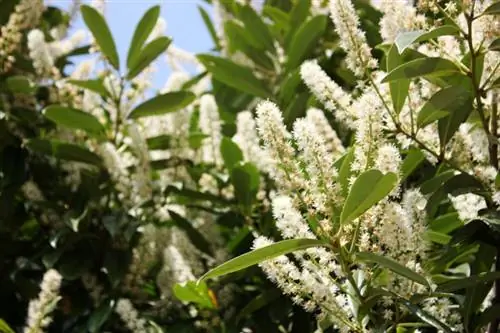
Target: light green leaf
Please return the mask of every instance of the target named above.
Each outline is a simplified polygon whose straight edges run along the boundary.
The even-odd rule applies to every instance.
[[[43,114],[58,125],[74,129],[82,130],[93,136],[100,137],[102,136],[105,130],[104,126],[100,123],[98,119],[91,114],[78,109],[57,105],[50,105],[43,110]]]
[[[500,272],[486,272],[480,274],[458,279],[454,279],[448,282],[439,285],[437,290],[441,292],[454,292],[459,290],[468,288],[473,287],[479,284],[500,280]]]
[[[452,237],[446,234],[438,232],[432,230],[428,230],[424,232],[423,237],[423,238],[435,243],[442,245],[445,245],[449,243]]]
[[[231,87],[240,91],[252,94],[258,97],[267,98],[270,94],[269,90],[266,88],[266,84],[257,78],[253,73],[252,69],[237,64],[229,60],[211,55],[207,54],[202,54],[197,56],[200,61],[213,76],[217,80]]]
[[[97,155],[83,147],[75,144],[53,140],[52,141],[43,139],[30,139],[25,142],[25,145],[31,150],[40,153],[53,156],[60,159],[87,163],[99,166],[102,164],[101,158]]]
[[[95,39],[95,40],[103,54],[108,60],[111,65],[117,70],[119,70],[119,59],[115,43],[112,35],[106,22],[104,18],[97,10],[92,7],[88,5],[81,5],[81,11],[84,22],[91,32]]]
[[[16,76],[11,76],[7,77],[6,81],[7,87],[10,91],[14,93],[31,94],[35,92],[36,88],[36,87],[31,80],[24,76],[18,75],[14,75]]]
[[[357,178],[352,186],[343,208],[340,219],[341,223],[345,224],[354,220],[373,206],[389,194],[394,188],[398,180],[397,174],[391,173],[383,174],[378,170],[372,169],[363,173]]]
[[[312,18],[301,25],[295,34],[290,44],[288,53],[287,68],[292,69],[300,65],[325,31],[327,24],[327,16],[320,15]]]
[[[274,40],[267,26],[260,17],[251,6],[245,5],[240,9],[239,17],[244,24],[246,29],[252,36],[254,40],[258,42],[260,49],[262,49],[270,51],[274,51]]]
[[[236,143],[227,137],[223,137],[221,141],[220,149],[223,160],[226,167],[230,172],[235,165],[243,160],[243,154],[241,150]]]
[[[460,72],[459,68],[452,62],[446,59],[434,57],[426,57],[413,60],[403,64],[397,67],[388,74],[381,82],[383,83],[395,81],[403,79],[410,79],[425,76],[438,77],[452,74]]]
[[[71,79],[66,81],[71,84],[72,84],[81,88],[89,90],[98,94],[105,97],[110,97],[110,94],[105,87],[102,81],[98,79],[84,80],[77,80]]]
[[[183,91],[177,91],[164,94],[158,95],[143,103],[136,107],[128,114],[127,118],[132,119],[136,119],[144,117],[155,116],[173,112],[183,109],[194,101],[195,97],[194,93]]]
[[[171,42],[170,38],[163,36],[157,38],[149,43],[140,51],[138,55],[134,56],[130,62],[129,68],[129,72],[127,74],[127,79],[131,80],[137,76],[161,54],[166,51]]]
[[[160,135],[155,137],[147,138],[146,141],[147,145],[150,150],[164,150],[169,149],[171,145],[172,137],[169,135]]]
[[[390,270],[399,275],[407,278],[413,281],[425,286],[429,286],[429,283],[426,278],[419,274],[388,257],[368,252],[360,252],[356,254],[356,258],[363,262],[370,263],[374,263],[379,265]]]
[[[136,28],[130,44],[129,50],[127,56],[127,66],[129,71],[133,68],[132,64],[135,63],[135,59],[139,56],[141,50],[144,44],[154,28],[158,20],[160,13],[160,6],[157,5],[152,7],[143,15]]]
[[[389,84],[394,111],[398,114],[400,113],[405,103],[409,91],[410,79],[402,79],[397,81],[391,82]],[[397,51],[395,44],[393,44],[389,51],[387,55],[387,71],[389,72],[393,70],[402,64],[403,64],[403,58]]]
[[[425,160],[425,156],[420,149],[410,149],[407,154],[404,160],[403,161],[401,168],[401,181],[403,181]]]
[[[446,25],[434,29],[428,32],[426,32],[423,30],[404,32],[399,34],[398,35],[395,40],[395,44],[397,47],[400,54],[402,54],[404,50],[412,44],[416,42],[420,42],[446,35],[455,35],[459,33],[459,29],[457,27],[450,25]]]
[[[180,284],[175,284],[173,290],[174,294],[180,301],[191,303],[195,303],[205,308],[211,309],[216,308],[215,298],[214,300],[213,294],[208,288],[205,283],[201,282],[196,283],[195,281],[190,281]]]
[[[276,257],[282,255],[296,251],[306,249],[312,247],[329,247],[330,245],[326,242],[322,240],[312,239],[291,239],[282,241],[260,248],[254,250],[232,259],[214,268],[202,276],[198,282],[224,275],[241,270],[259,263]]]
[[[489,6],[481,15],[499,15],[500,13],[500,1],[497,1]]]

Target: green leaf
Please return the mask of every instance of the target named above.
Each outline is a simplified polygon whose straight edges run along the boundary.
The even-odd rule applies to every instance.
[[[279,298],[281,294],[279,290],[275,289],[271,289],[264,292],[260,294],[251,300],[238,314],[235,320],[238,323],[244,318],[248,316],[258,310],[263,308],[269,304],[273,301]]]
[[[137,106],[128,114],[127,118],[132,119],[136,119],[144,117],[155,116],[173,112],[183,109],[194,101],[195,97],[194,93],[183,91],[177,91],[164,94],[158,95]]]
[[[130,63],[129,70],[127,74],[127,79],[131,80],[138,75],[160,55],[167,49],[171,42],[170,38],[163,36],[157,38],[149,43],[142,49],[138,55],[133,57]]]
[[[401,181],[403,181],[408,177],[409,177],[414,170],[425,160],[425,156],[420,149],[410,149],[406,155],[405,159],[403,161],[401,168]]]
[[[428,224],[431,230],[435,231],[440,233],[447,234],[463,226],[463,222],[459,218],[458,213],[454,212],[450,213],[439,216]]]
[[[105,97],[110,97],[110,94],[105,87],[102,81],[98,79],[84,80],[78,80],[70,79],[66,81],[71,84],[75,85],[81,88],[89,90],[98,94]]]
[[[236,143],[227,137],[223,137],[221,141],[220,149],[223,160],[226,167],[230,172],[235,165],[243,160],[243,154],[241,150]]]
[[[160,135],[155,137],[147,138],[146,141],[147,145],[150,150],[164,150],[169,149],[171,145],[172,137],[169,135]]]
[[[247,214],[250,214],[251,210],[251,207],[259,189],[260,181],[260,175],[259,171],[256,166],[249,162],[241,164],[238,164],[234,166],[231,172],[231,181],[234,187],[235,195],[236,199],[244,206]]]
[[[389,194],[395,186],[398,180],[397,174],[391,173],[383,174],[378,170],[372,169],[363,173],[357,178],[352,186],[343,208],[340,219],[341,223],[345,224],[354,220],[373,206]]]
[[[448,235],[438,232],[430,230],[426,230],[423,235],[424,239],[426,239],[430,241],[438,244],[445,245],[449,243],[451,241],[452,237]]]
[[[112,35],[106,22],[104,18],[97,10],[90,6],[86,5],[81,5],[81,11],[84,22],[91,32],[95,40],[103,54],[108,60],[113,67],[117,70],[119,70],[119,59],[115,43]]]
[[[213,252],[211,248],[210,244],[202,234],[193,226],[191,222],[190,222],[180,215],[174,212],[175,211],[168,210],[169,214],[176,226],[183,230],[186,234],[190,240],[192,244],[196,246],[202,252],[209,255],[213,255]]]
[[[438,129],[441,147],[444,151],[446,145],[458,129],[460,125],[466,121],[473,109],[473,93],[468,89],[467,85],[458,85],[448,88],[446,95],[451,95],[455,96],[452,104],[444,105],[443,104],[447,103],[443,100],[440,101],[441,110],[448,110],[449,115],[438,120]],[[455,90],[454,92],[450,92],[449,88]]]
[[[266,84],[257,78],[253,73],[252,69],[237,64],[229,60],[211,55],[207,54],[202,54],[197,56],[200,61],[205,66],[208,71],[210,71],[215,79],[231,87],[240,91],[252,94],[258,97],[267,98],[270,94],[269,90],[266,88]]]
[[[428,32],[423,31],[425,30],[412,31],[399,33],[395,40],[395,44],[397,47],[400,54],[402,54],[405,49],[413,43],[420,42],[446,35],[456,35],[459,33],[459,29],[455,26],[450,25],[446,25],[434,29]]]
[[[388,74],[381,82],[383,83],[395,81],[403,79],[410,79],[425,76],[437,77],[444,76],[460,72],[459,68],[452,62],[446,59],[435,57],[425,57],[416,59],[403,64],[397,67]]]
[[[202,6],[198,6],[198,9],[206,26],[215,45],[217,49],[218,48],[220,47],[219,39],[216,31],[210,16]]]
[[[430,124],[435,121],[450,115],[450,111],[452,111],[456,102],[464,92],[460,87],[453,86],[449,86],[438,91],[426,102],[418,113],[417,120],[417,125],[420,129]]]
[[[193,149],[197,149],[201,148],[203,140],[208,137],[208,135],[202,132],[192,132],[191,134],[190,132],[188,139],[189,143],[189,147]]]
[[[15,333],[15,331],[2,319],[0,319],[0,333]]]
[[[342,162],[337,179],[338,182],[341,186],[343,197],[347,197],[349,190],[349,181],[352,174],[351,169],[352,162],[354,161],[354,150],[353,148],[349,148],[347,152],[344,155],[345,157]]]
[[[495,39],[493,42],[492,42],[488,48],[491,51],[499,51],[500,53],[500,38]]]
[[[500,303],[497,303],[490,306],[483,311],[479,316],[477,320],[476,327],[477,332],[483,332],[479,329],[500,318]]]
[[[254,250],[232,259],[214,268],[202,276],[199,280],[199,282],[224,275],[241,270],[259,263],[276,257],[282,255],[296,251],[306,249],[312,247],[329,247],[330,245],[326,242],[322,240],[312,239],[290,239],[282,241],[260,248]]]
[[[290,44],[288,53],[287,68],[292,69],[300,65],[323,34],[327,25],[327,16],[319,15],[303,23],[296,32]]]
[[[395,82],[390,82],[389,85],[391,94],[391,98],[393,103],[393,107],[397,115],[400,113],[404,105],[406,99],[408,95],[409,91],[410,79],[402,79]],[[387,71],[389,72],[393,70],[404,62],[403,58],[397,51],[396,44],[393,44],[389,51],[387,55]]]
[[[399,303],[403,304],[410,312],[419,318],[424,322],[430,325],[435,328],[439,329],[442,332],[447,333],[451,333],[455,332],[445,324],[433,316],[416,305],[415,305],[403,298],[397,297]]]
[[[174,295],[180,300],[184,302],[195,303],[199,305],[204,308],[212,309],[216,307],[215,301],[213,298],[212,293],[208,288],[205,283],[192,281],[188,281],[182,284],[176,283],[173,289]]]
[[[34,84],[31,80],[24,76],[18,75],[14,75],[16,76],[11,76],[7,77],[6,81],[7,87],[10,91],[14,93],[31,94],[35,92],[36,88]]]
[[[43,114],[58,125],[73,129],[77,129],[82,130],[93,136],[99,137],[102,136],[105,130],[104,126],[100,123],[98,119],[91,114],[78,109],[57,105],[50,105],[43,110]]]
[[[29,139],[25,144],[29,149],[42,154],[51,155],[59,159],[81,162],[100,166],[102,162],[101,158],[97,155],[83,147],[75,144],[53,140],[52,141],[43,139]]]
[[[132,65],[139,54],[144,44],[154,28],[158,20],[160,13],[160,6],[157,5],[150,8],[142,17],[137,26],[135,30],[132,38],[127,56],[127,66],[130,72],[133,66]]]
[[[489,6],[481,15],[499,15],[500,13],[500,1],[497,1]]]
[[[500,272],[488,272],[464,278],[455,279],[439,285],[437,290],[441,292],[454,292],[459,290],[468,288],[473,287],[479,284],[495,281],[500,279]]]
[[[90,333],[97,333],[101,331],[102,326],[108,319],[112,313],[114,304],[114,300],[109,299],[102,302],[100,306],[92,312],[92,314],[89,319],[87,324],[87,328]]]
[[[260,17],[251,6],[245,5],[240,9],[239,17],[244,24],[248,32],[252,35],[253,39],[259,43],[261,49],[264,49],[270,51],[274,51],[274,40],[267,26]]]
[[[429,286],[429,283],[426,278],[419,274],[388,257],[368,252],[360,252],[356,254],[356,258],[363,262],[370,263],[375,263],[381,266],[390,270],[399,275],[407,278],[413,281],[425,286]]]

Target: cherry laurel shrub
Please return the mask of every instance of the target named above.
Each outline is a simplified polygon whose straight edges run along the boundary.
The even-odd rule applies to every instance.
[[[37,0],[2,0],[0,19],[0,259],[0,331],[15,332],[498,332],[500,321],[500,253],[498,157],[498,92],[500,85],[500,3],[492,0],[406,1],[325,0],[207,1],[214,14],[211,18],[205,5],[198,8],[214,44],[213,52],[193,55],[172,43],[158,5],[148,10],[138,22],[125,58],[120,56],[105,18],[105,0],[82,5],[77,1],[66,11]],[[163,58],[172,71],[163,87],[152,87],[152,78]],[[72,21],[79,14],[89,29],[68,34]]]

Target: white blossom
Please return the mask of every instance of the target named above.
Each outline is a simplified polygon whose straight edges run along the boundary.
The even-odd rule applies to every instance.
[[[478,217],[478,212],[482,209],[487,208],[486,203],[484,198],[476,194],[471,193],[461,194],[462,195],[452,196],[450,194],[450,199],[454,207],[457,211],[461,220],[466,221],[473,219]]]

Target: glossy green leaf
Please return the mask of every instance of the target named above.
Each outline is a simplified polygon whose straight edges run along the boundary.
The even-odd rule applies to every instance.
[[[98,79],[82,80],[77,80],[71,79],[66,81],[71,84],[72,84],[81,88],[89,90],[98,94],[105,97],[110,97],[110,94],[105,87],[102,81]]]
[[[243,154],[241,150],[236,143],[227,137],[223,137],[221,141],[220,149],[223,160],[226,167],[230,172],[235,165],[243,160]]]
[[[267,26],[260,17],[251,6],[245,5],[240,9],[239,17],[244,24],[247,30],[260,45],[262,49],[270,51],[274,51],[274,40]]]
[[[158,95],[144,102],[136,107],[128,114],[127,118],[132,119],[136,119],[144,117],[155,116],[177,111],[183,109],[194,101],[195,97],[194,93],[183,91],[172,92]]]
[[[446,59],[434,57],[425,57],[416,59],[403,64],[397,67],[388,74],[382,81],[382,83],[395,81],[403,79],[410,79],[425,76],[438,77],[452,74],[460,72],[459,68],[452,62]]]
[[[424,30],[413,31],[403,32],[398,34],[395,40],[395,44],[397,47],[400,54],[408,47],[412,44],[416,42],[420,42],[436,38],[441,36],[450,35],[456,35],[459,33],[459,29],[455,26],[449,25],[445,25],[436,28],[428,32]]]
[[[206,254],[213,255],[213,253],[210,244],[202,234],[193,226],[191,222],[186,219],[173,211],[169,210],[168,212],[171,218],[175,225],[184,231],[190,240],[192,244],[198,248],[201,251]]]
[[[7,87],[11,92],[16,93],[27,94],[31,94],[35,92],[36,88],[36,87],[32,81],[28,78],[24,76],[19,75],[15,75],[13,76],[8,76],[6,80]]]
[[[451,87],[444,88],[435,93],[423,106],[418,113],[417,120],[417,125],[420,129],[430,124],[435,121],[450,115],[450,112],[453,111],[456,100],[458,98],[464,93],[463,89],[453,86],[449,86]]]
[[[320,15],[312,18],[301,25],[295,34],[290,44],[288,54],[287,65],[286,63],[287,68],[292,69],[300,65],[323,34],[327,25],[327,16]]]
[[[114,40],[112,35],[106,22],[104,18],[96,9],[91,6],[87,5],[80,6],[83,19],[86,25],[91,32],[95,40],[103,54],[107,58],[109,62],[115,69],[119,70],[119,58]]]
[[[133,57],[130,63],[129,67],[129,71],[127,74],[127,79],[131,80],[141,73],[141,72],[162,54],[166,51],[171,42],[170,38],[163,36],[157,38],[144,46],[143,50],[140,50],[138,55]]]
[[[212,309],[216,307],[213,300],[211,296],[211,292],[208,288],[205,283],[201,282],[196,283],[195,281],[188,281],[182,284],[176,283],[173,289],[174,295],[180,300],[184,302],[193,303],[197,304],[204,308]]]
[[[343,224],[351,222],[361,215],[389,194],[394,188],[397,183],[398,179],[397,175],[393,173],[382,174],[379,170],[372,169],[363,173],[357,178],[352,186],[343,208],[340,219]]]
[[[478,284],[490,282],[495,281],[500,279],[500,272],[487,272],[481,274],[459,279],[454,279],[448,282],[439,285],[437,290],[441,292],[454,292],[463,289],[469,288],[474,286]]]
[[[232,259],[214,268],[202,276],[199,281],[210,279],[238,271],[284,254],[313,247],[329,247],[329,244],[322,240],[312,239],[290,239],[288,240],[280,241],[264,247],[259,248]]]
[[[489,6],[482,14],[483,15],[499,15],[500,13],[500,1],[497,1]]]
[[[15,333],[15,331],[2,319],[0,319],[0,333]]]
[[[410,79],[402,79],[397,81],[391,82],[389,84],[394,111],[398,114],[400,113],[405,103],[409,91]],[[393,44],[389,51],[387,55],[387,71],[389,72],[393,70],[399,66],[404,62],[403,58],[397,51],[395,44]]]
[[[214,26],[209,14],[207,12],[202,6],[198,6],[198,9],[203,20],[205,25],[206,26],[213,41],[217,48],[221,47],[220,46],[219,39],[217,35],[217,33]]]
[[[451,95],[455,96],[451,105],[442,99],[436,109],[440,107],[440,110],[445,110],[449,112],[449,115],[438,120],[438,129],[441,147],[443,149],[453,136],[461,124],[465,122],[473,110],[473,101],[474,97],[472,92],[466,84],[447,88],[445,95]],[[455,90],[452,92],[449,90],[451,89]]]
[[[422,152],[421,150],[412,148],[414,149],[409,150],[404,159],[401,168],[401,181],[403,181],[410,176],[415,169],[425,160],[425,156]]]
[[[388,269],[399,275],[407,278],[413,281],[425,286],[429,286],[429,283],[426,278],[403,265],[388,257],[369,252],[360,252],[356,254],[356,258],[363,262],[370,263],[374,263],[378,265]]]
[[[85,148],[85,147],[70,143],[53,140],[35,139],[30,139],[24,144],[31,150],[40,153],[53,156],[59,159],[81,162],[99,166],[103,163],[99,156]]]
[[[269,97],[270,93],[266,86],[266,84],[256,77],[253,73],[252,69],[237,64],[229,60],[219,57],[207,54],[202,54],[197,56],[200,61],[213,76],[217,80],[231,87],[240,91],[255,95],[255,96],[265,98]]]
[[[134,66],[132,65],[136,60],[140,54],[141,50],[147,39],[153,30],[158,20],[160,13],[160,6],[157,5],[152,7],[143,15],[136,28],[133,35],[129,48],[127,56],[127,66],[130,72]]]
[[[92,313],[88,321],[87,326],[89,333],[96,333],[101,332],[101,328],[103,324],[107,321],[111,314],[113,310],[114,300],[109,299],[102,302]]]
[[[43,114],[58,125],[69,128],[82,130],[91,135],[99,137],[104,133],[105,129],[96,117],[91,114],[78,109],[57,105],[50,105],[43,110]]]
[[[440,188],[445,182],[454,177],[454,171],[452,170],[447,170],[445,171],[437,174],[433,177],[429,179],[428,179],[423,183],[422,184],[420,188],[421,191],[423,195],[430,194]]]

